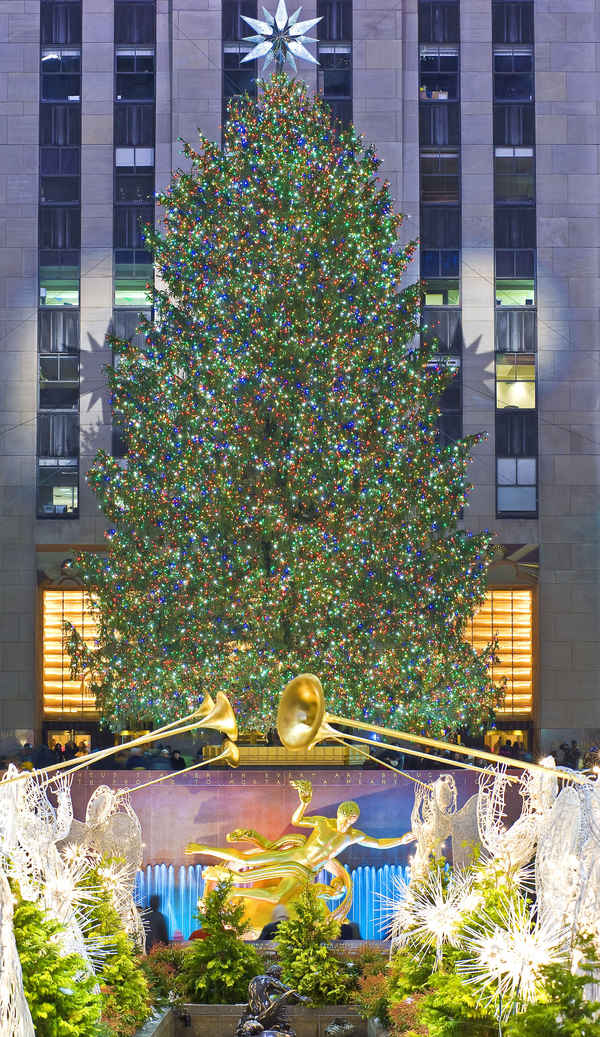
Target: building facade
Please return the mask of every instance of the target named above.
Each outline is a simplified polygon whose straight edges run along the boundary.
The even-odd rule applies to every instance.
[[[473,453],[472,490],[463,520],[470,529],[494,529],[499,544],[486,604],[469,633],[478,644],[500,634],[500,674],[508,678],[501,727],[538,748],[573,737],[590,746],[600,740],[599,570],[600,460],[600,0],[308,0],[302,17],[319,16],[316,68],[305,65],[300,74],[330,101],[335,114],[375,143],[398,207],[405,213],[405,240],[420,237],[419,272],[426,282],[423,335],[435,335],[439,354],[457,373],[441,405],[440,437],[487,431]],[[71,681],[62,643],[62,619],[75,618],[91,639],[94,633],[68,562],[75,548],[102,549],[103,521],[84,476],[97,448],[123,453],[117,415],[112,415],[103,368],[114,361],[106,334],[133,335],[152,266],[139,226],[154,218],[154,195],[183,163],[179,138],[194,142],[197,130],[219,141],[228,97],[254,87],[257,68],[240,62],[249,47],[240,14],[257,15],[254,0],[2,0],[0,7],[0,339],[0,735],[94,734],[94,705],[83,685]]]

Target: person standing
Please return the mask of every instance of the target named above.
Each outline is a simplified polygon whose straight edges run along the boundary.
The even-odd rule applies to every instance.
[[[158,895],[154,894],[150,897],[149,905],[150,909],[145,921],[146,937],[146,950],[148,954],[156,944],[160,944],[169,945],[169,940],[166,920],[163,913],[159,910],[160,902]]]

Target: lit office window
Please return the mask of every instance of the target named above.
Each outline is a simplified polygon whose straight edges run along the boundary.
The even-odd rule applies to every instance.
[[[535,355],[523,354],[501,354],[496,355],[496,406],[498,410],[506,408],[519,409],[534,409],[536,404],[536,388]]]
[[[512,590],[492,590],[487,592],[483,606],[476,614],[469,625],[469,639],[475,649],[482,650],[496,637],[498,645],[497,650],[498,662],[491,667],[491,679],[497,683],[506,681],[503,704],[496,710],[499,715],[519,716],[525,718],[531,717],[533,709],[533,674],[534,668],[533,645],[533,591],[529,589]]]
[[[97,716],[95,697],[90,691],[86,677],[76,680],[72,679],[70,669],[71,661],[66,648],[65,621],[72,623],[83,637],[88,647],[93,647],[97,633],[97,623],[84,590],[43,590],[42,647],[42,672],[43,715],[45,719],[77,714],[89,716]]]

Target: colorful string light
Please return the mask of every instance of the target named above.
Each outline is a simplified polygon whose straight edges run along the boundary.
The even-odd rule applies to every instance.
[[[452,375],[432,362],[432,349],[418,345],[419,285],[398,294],[398,284],[416,248],[397,244],[401,217],[393,212],[389,187],[377,178],[379,159],[353,130],[338,132],[323,101],[280,73],[261,86],[260,98],[232,101],[223,149],[203,138],[198,152],[185,145],[192,171],[178,173],[161,199],[165,227],[149,236],[163,287],[154,291],[154,322],[144,322],[145,343],[119,342],[121,365],[110,375],[115,407],[126,423],[128,467],[100,451],[88,475],[89,482],[110,525],[107,554],[82,554],[78,564],[98,610],[99,639],[92,653],[71,637],[76,666],[88,667],[105,722],[114,729],[150,718],[163,723],[189,711],[205,692],[226,691],[246,727],[272,726],[278,693],[289,678],[308,669],[322,676],[331,710],[439,735],[487,723],[496,695],[487,673],[488,653],[477,654],[463,638],[464,625],[483,598],[492,538],[456,529],[466,493],[465,471],[475,436],[441,447],[436,434],[439,394]]]

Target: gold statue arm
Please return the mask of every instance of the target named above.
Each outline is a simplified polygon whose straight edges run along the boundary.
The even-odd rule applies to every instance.
[[[416,837],[411,831],[400,837],[394,838],[384,838],[380,839],[374,838],[364,835],[358,841],[360,845],[372,848],[386,849],[395,847],[415,841]]]
[[[291,823],[296,826],[303,827],[315,827],[321,821],[326,819],[320,816],[308,817],[303,816],[312,799],[312,785],[310,781],[304,780],[298,780],[296,781],[291,781],[290,785],[298,791],[300,802],[291,819]]]

